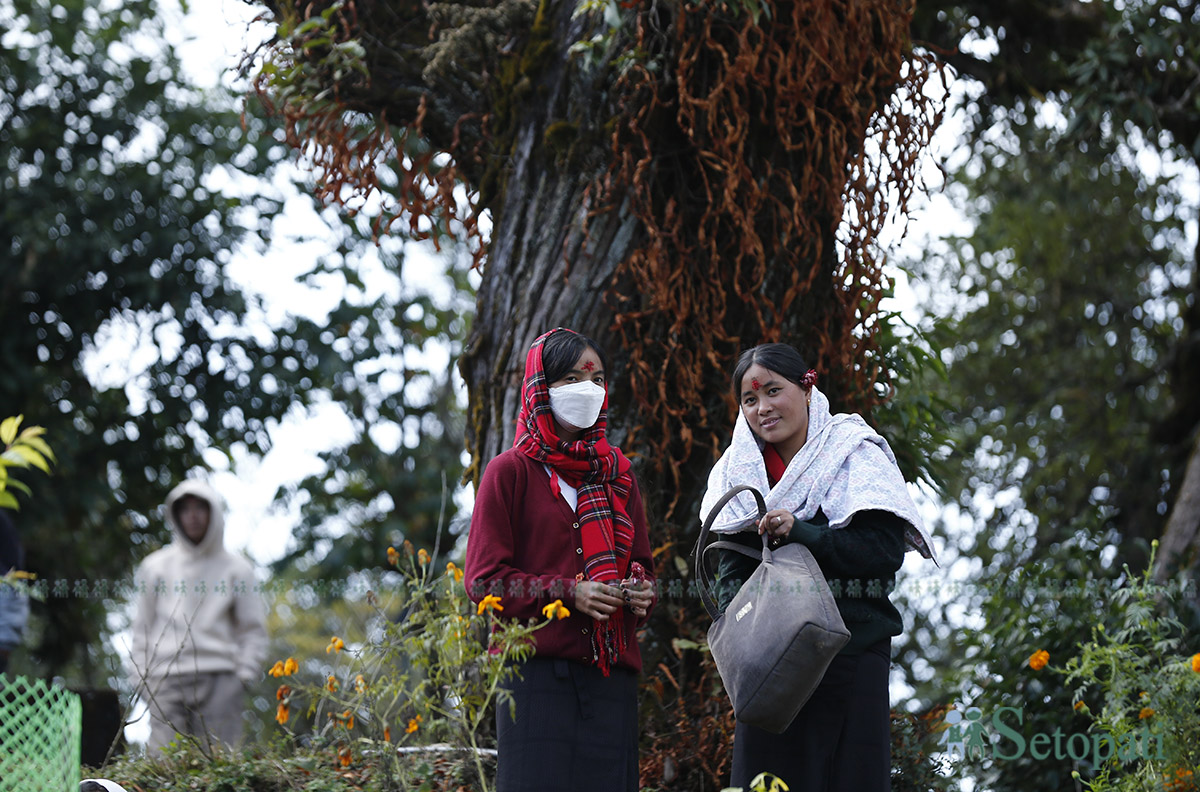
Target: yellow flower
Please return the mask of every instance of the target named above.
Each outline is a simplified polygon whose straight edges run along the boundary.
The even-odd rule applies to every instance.
[[[341,767],[349,767],[352,760],[352,754],[349,746],[343,746],[339,751],[338,756]]]
[[[361,693],[365,691],[366,687],[366,683],[363,674],[358,674],[355,679],[355,686],[356,692]]]
[[[417,731],[423,719],[419,714],[410,720],[406,728],[406,734],[411,734]]]
[[[272,677],[278,678],[286,675],[285,664],[281,661],[277,661],[268,672]]]
[[[353,729],[354,725],[354,718],[353,714],[351,710],[347,710],[342,714],[341,719],[345,724],[347,729]]]
[[[345,647],[345,645],[341,638],[336,636],[332,636],[329,644],[326,649],[326,653],[328,654],[332,652],[341,652]]]
[[[1194,672],[1200,673],[1200,652],[1192,656],[1191,663],[1191,667]]]
[[[383,738],[385,742],[390,742],[391,738],[390,727],[385,726],[383,733]]]
[[[387,555],[388,563],[394,566],[398,565],[400,554],[394,547],[389,546],[387,550]]]
[[[479,603],[477,609],[477,615],[481,615],[488,610],[503,611],[503,607],[500,603],[501,597],[494,595],[487,595]]]
[[[1036,671],[1040,671],[1048,664],[1049,658],[1049,653],[1045,650],[1038,650],[1031,655],[1028,660],[1028,664],[1030,668]]]
[[[1138,716],[1139,720],[1144,720],[1149,718],[1155,714],[1155,710],[1149,707],[1143,707],[1140,711]]]
[[[293,657],[289,657],[284,664],[284,675],[290,675],[295,673],[300,669],[297,662]]]
[[[446,568],[447,574],[452,576],[455,582],[461,582],[464,573],[452,562],[448,562]]]
[[[418,551],[417,555],[418,563],[423,566],[429,563],[430,557],[427,551],[423,548]]]
[[[277,708],[275,719],[280,725],[284,725],[288,721],[290,714],[290,709],[287,703],[280,703]]]
[[[288,685],[284,684],[277,689],[277,700],[282,701],[286,701],[293,690]]]
[[[1076,701],[1073,708],[1077,712],[1083,710],[1086,706],[1083,701]]]
[[[339,686],[336,679],[333,675],[329,675],[327,679],[326,688],[329,692],[336,692]]]
[[[546,619],[562,619],[570,616],[570,611],[563,605],[561,600],[558,599],[544,607],[542,611]]]

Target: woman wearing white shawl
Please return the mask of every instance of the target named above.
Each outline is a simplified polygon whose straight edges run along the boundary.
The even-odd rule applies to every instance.
[[[732,383],[740,406],[731,443],[710,474],[701,510],[702,520],[728,489],[746,483],[764,493],[768,513],[759,521],[753,497],[745,492],[726,506],[712,529],[755,548],[761,545],[760,533],[768,532],[773,545],[796,540],[809,547],[829,582],[852,638],[788,730],[779,736],[738,722],[735,733],[731,786],[747,788],[752,778],[765,770],[782,779],[793,792],[804,790],[870,792],[890,789],[890,735],[888,681],[891,637],[902,632],[902,617],[888,598],[906,550],[913,549],[932,559],[931,543],[888,444],[857,415],[830,413],[828,399],[815,387],[815,376],[795,349],[785,344],[765,344],[742,353]],[[756,562],[723,550],[718,571],[722,609],[752,571]]]

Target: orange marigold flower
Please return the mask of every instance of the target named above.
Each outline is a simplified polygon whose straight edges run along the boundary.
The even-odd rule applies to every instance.
[[[546,619],[562,619],[570,616],[570,611],[565,607],[560,599],[557,599],[543,608],[542,611]]]
[[[291,675],[295,673],[299,670],[298,662],[292,657],[288,657],[284,665],[284,675]]]
[[[390,727],[384,726],[383,737],[384,741],[389,742],[391,741]]]
[[[1200,673],[1200,652],[1192,656],[1191,663],[1191,667],[1194,672]]]
[[[1077,712],[1083,710],[1086,706],[1083,701],[1076,701],[1073,708]]]
[[[342,713],[340,720],[345,724],[347,729],[353,729],[354,725],[354,716],[352,710],[347,710]]]
[[[290,716],[290,706],[286,703],[280,703],[277,708],[275,719],[280,725],[285,725]]]
[[[417,554],[417,560],[420,565],[425,565],[429,563],[430,559],[429,553],[422,547]]]
[[[277,689],[277,700],[282,701],[288,698],[292,691],[291,686],[284,684]]]
[[[355,679],[355,686],[356,692],[360,693],[364,692],[366,688],[366,684],[364,676],[362,674],[358,674]]]
[[[1030,668],[1036,671],[1040,671],[1048,664],[1049,658],[1049,653],[1045,650],[1038,650],[1031,655],[1028,660],[1028,664]]]
[[[412,734],[418,730],[423,719],[419,714],[410,720],[406,728],[406,734]]]
[[[400,556],[399,552],[394,547],[390,546],[387,549],[387,555],[388,563],[394,566],[398,565]]]
[[[497,595],[487,595],[479,603],[477,609],[477,615],[481,615],[487,610],[503,611],[503,607],[501,604],[501,597]]]
[[[462,570],[457,567],[453,562],[448,562],[446,568],[448,575],[452,576],[455,582],[461,582],[464,574]]]
[[[329,675],[327,679],[326,688],[329,692],[336,692],[339,686],[337,680],[333,675]]]
[[[344,746],[340,748],[338,755],[339,761],[341,767],[349,767],[352,761],[352,754],[349,746]]]
[[[332,652],[341,652],[345,647],[345,645],[341,638],[337,636],[332,636],[329,644],[326,649],[326,653],[328,654]]]
[[[278,678],[286,674],[284,662],[280,661],[277,661],[267,673],[273,677]]]
[[[1138,716],[1139,720],[1143,720],[1147,719],[1151,717],[1155,714],[1155,710],[1149,707],[1143,707],[1140,711]]]

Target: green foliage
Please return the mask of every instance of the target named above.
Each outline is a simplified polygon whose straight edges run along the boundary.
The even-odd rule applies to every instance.
[[[1080,763],[1052,750],[1041,758],[1029,750],[1017,757],[1013,743],[998,744],[1005,756],[990,753],[961,760],[955,774],[972,776],[979,787],[991,790],[1065,789],[1075,786],[1076,771],[1096,790],[1162,790],[1165,775],[1197,767],[1196,745],[1200,745],[1200,674],[1193,671],[1191,654],[1199,648],[1180,622],[1190,607],[1178,581],[1169,587],[1152,585],[1148,574],[1136,578],[1127,568],[1103,562],[1101,548],[1064,544],[1004,576],[960,587],[951,603],[968,603],[969,623],[986,625],[986,629],[958,629],[953,633],[957,663],[932,685],[942,691],[939,706],[979,707],[986,722],[1003,706],[1022,710],[1020,728],[1027,741],[1034,734],[1112,735],[1115,740],[1127,739],[1145,726],[1163,735],[1163,756],[1144,763],[1114,754],[1109,762],[1089,763],[1097,754]],[[1034,662],[1038,652],[1044,652],[1049,663]]]
[[[455,482],[460,464],[449,364],[421,352],[449,336],[464,337],[463,300],[430,298],[417,277],[402,278],[400,245],[371,246],[370,229],[351,219],[328,231],[338,246],[328,260],[313,262],[304,279],[340,295],[328,312],[312,317],[290,312],[273,321],[263,300],[229,280],[234,257],[266,253],[281,203],[273,188],[243,177],[271,175],[286,153],[248,106],[243,114],[223,91],[201,92],[184,80],[151,1],[61,3],[16,0],[0,7],[0,22],[7,29],[0,52],[0,238],[6,242],[0,271],[0,404],[57,436],[56,482],[31,481],[32,502],[20,516],[28,536],[28,566],[55,594],[34,608],[29,670],[96,684],[112,667],[102,639],[117,603],[113,595],[139,558],[169,538],[158,513],[168,488],[209,459],[265,453],[283,417],[334,400],[350,419],[354,434],[349,446],[329,452],[331,470],[281,495],[312,511],[292,557],[320,560],[329,537],[352,535],[361,523],[388,528],[380,546],[403,537],[428,540],[440,505],[442,475]],[[461,263],[449,257],[425,268],[454,270],[467,295]],[[378,261],[389,275],[370,288],[364,279]],[[420,499],[404,488],[411,482],[432,495]],[[350,496],[360,496],[356,509],[341,509]]]
[[[1075,685],[1074,697],[1078,707],[1090,719],[1092,732],[1109,734],[1118,740],[1129,740],[1139,733],[1149,736],[1140,761],[1124,761],[1115,753],[1092,771],[1095,775],[1084,783],[1091,792],[1157,792],[1161,790],[1194,790],[1200,765],[1200,651],[1176,616],[1178,587],[1153,584],[1150,569],[1138,579],[1125,569],[1128,581],[1113,597],[1118,618],[1096,625],[1090,640],[1079,647],[1079,653],[1062,665],[1067,685]]]
[[[952,406],[944,394],[948,380],[947,368],[936,352],[940,330],[938,322],[931,321],[925,326],[914,325],[897,312],[881,312],[877,320],[880,325],[880,343],[887,380],[876,385],[877,389],[887,389],[886,400],[872,411],[872,419],[889,444],[907,481],[926,484],[939,491],[951,475],[951,449],[955,434],[948,422]]]
[[[45,431],[43,427],[33,426],[20,430],[20,426],[23,416],[5,418],[0,424],[0,443],[5,447],[0,456],[0,508],[10,508],[19,511],[19,502],[7,489],[12,488],[28,494],[32,493],[27,485],[11,476],[9,468],[25,468],[34,467],[49,474],[49,463],[54,461],[54,455],[43,437]]]
[[[324,650],[328,663],[318,655],[319,673],[297,673],[315,662],[307,658],[280,660],[269,673],[283,681],[277,692],[276,720],[292,733],[293,712],[305,711],[298,726],[346,767],[366,763],[386,779],[384,789],[409,789],[421,782],[424,771],[412,758],[423,753],[399,754],[395,746],[421,746],[443,741],[459,747],[474,764],[474,783],[484,790],[490,789],[488,762],[480,749],[494,740],[491,729],[495,706],[506,706],[510,700],[501,685],[516,672],[517,662],[533,654],[532,634],[555,618],[569,615],[560,602],[547,607],[544,621],[527,623],[496,617],[504,609],[500,597],[487,597],[478,606],[469,600],[462,584],[462,571],[449,562],[443,574],[436,574],[429,554],[406,543],[404,553],[389,547],[389,560],[400,572],[400,580],[387,580],[391,595],[381,598],[372,591],[365,596],[372,613],[359,641],[348,642],[339,635],[332,636]]]
[[[1163,436],[1160,423],[1174,404],[1167,364],[1185,328],[1181,316],[1191,269],[1186,259],[1183,203],[1177,179],[1144,173],[1126,147],[1064,148],[1057,133],[1032,124],[1009,129],[1011,136],[983,146],[982,161],[957,174],[972,197],[963,204],[975,230],[966,237],[945,239],[946,247],[918,267],[926,277],[958,286],[957,317],[941,336],[950,372],[939,397],[954,408],[947,418],[964,461],[946,483],[961,509],[985,528],[980,537],[1012,536],[1003,546],[968,541],[964,551],[991,563],[1007,564],[1095,525],[1129,539],[1154,539],[1170,503],[1168,486],[1182,474],[1183,458],[1175,436]],[[1141,564],[1146,546],[1126,542],[1119,551]]]

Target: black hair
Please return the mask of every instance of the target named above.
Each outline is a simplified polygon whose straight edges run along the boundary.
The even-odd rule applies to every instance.
[[[572,330],[562,329],[546,338],[542,346],[542,363],[545,380],[548,385],[564,377],[573,367],[585,350],[589,347],[595,350],[605,371],[608,372],[608,360],[602,348],[592,339]]]
[[[767,343],[749,349],[742,353],[734,369],[732,387],[735,400],[740,403],[740,395],[743,378],[748,369],[756,363],[803,387],[802,381],[809,368],[797,350],[789,344],[781,343]]]

